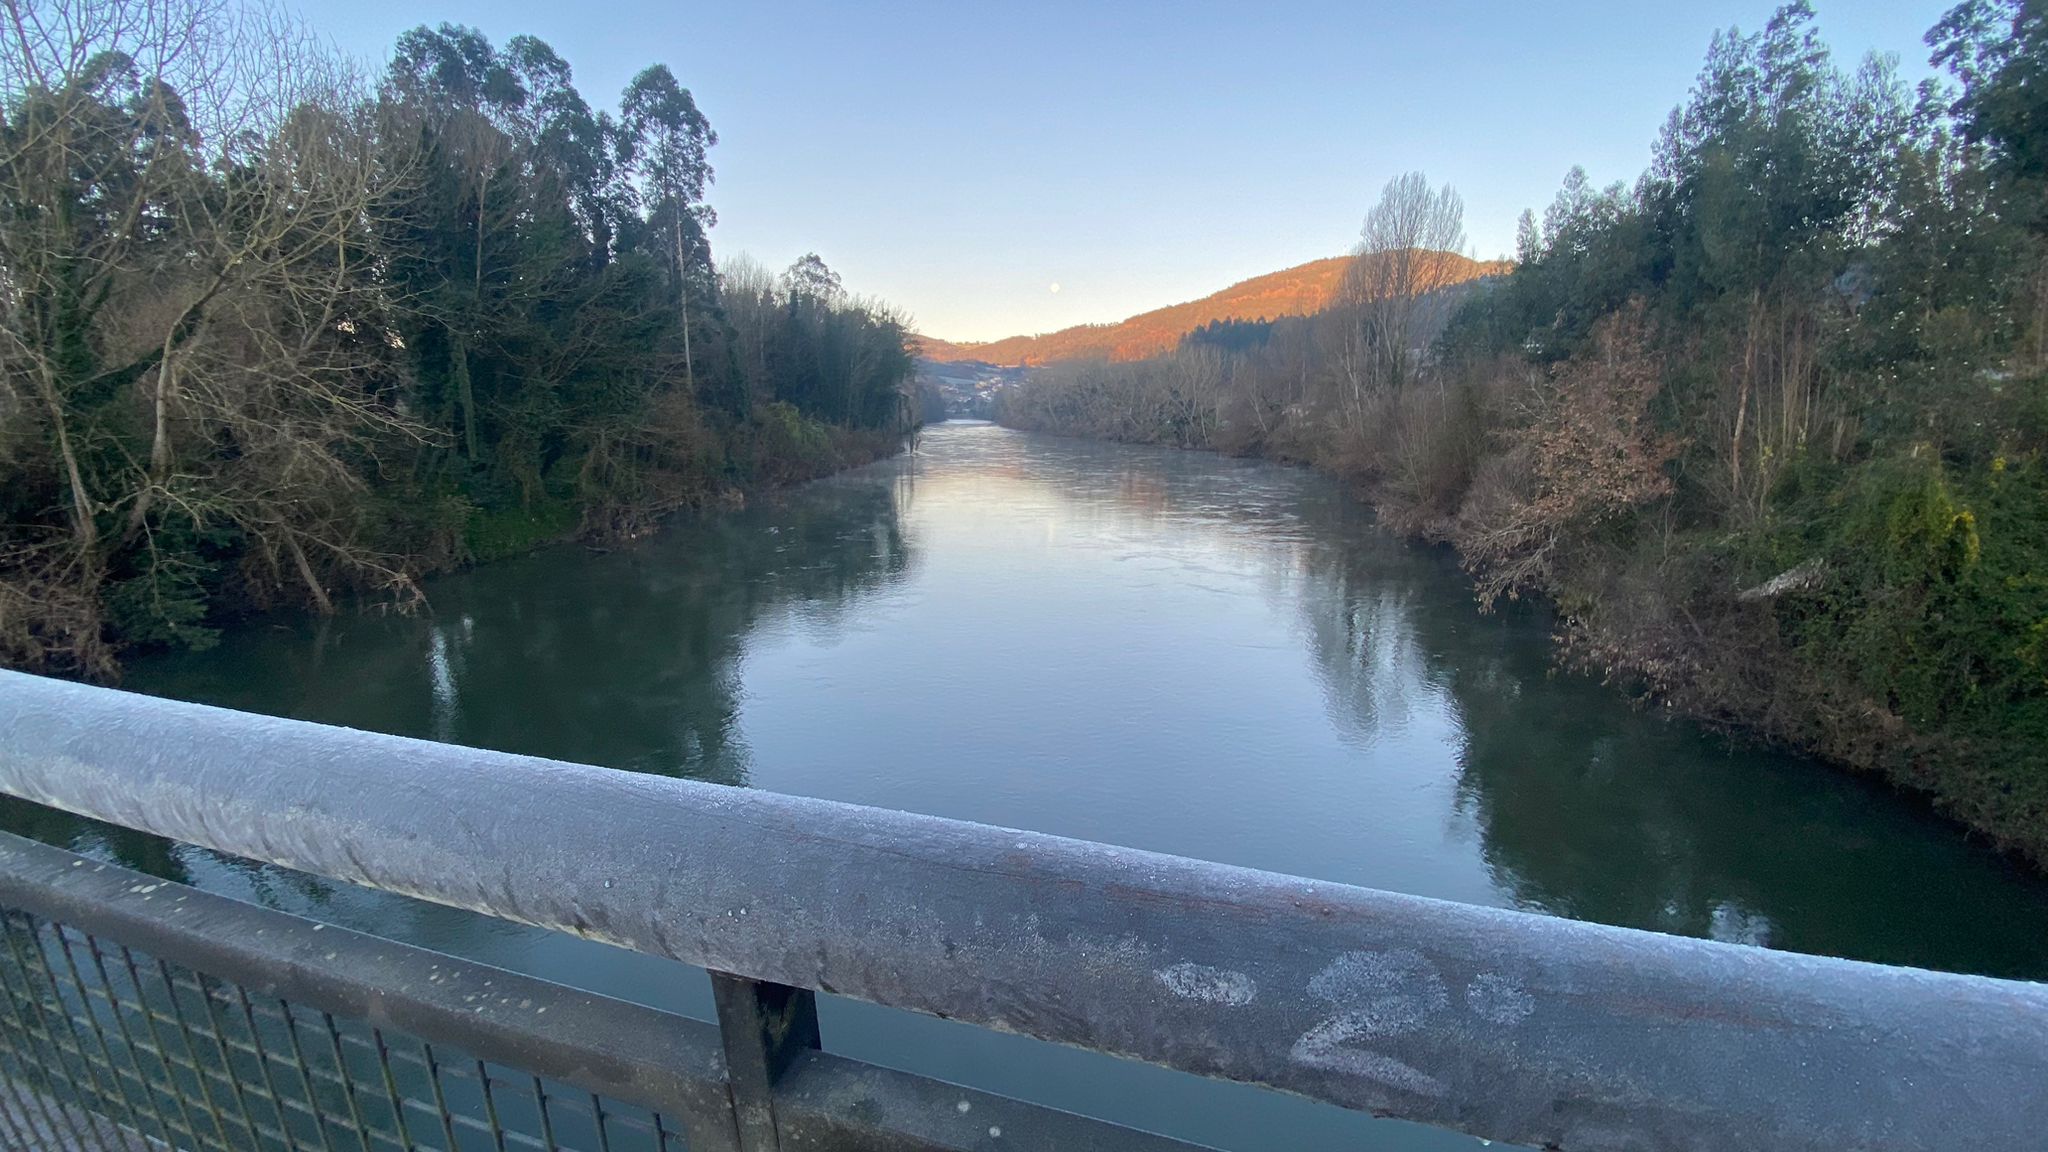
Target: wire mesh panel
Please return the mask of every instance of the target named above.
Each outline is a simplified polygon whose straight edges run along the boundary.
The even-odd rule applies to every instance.
[[[0,832],[0,1152],[208,1152],[519,1152],[554,1149],[599,1152],[853,1152],[985,1152],[997,1138],[1013,1152],[1206,1152],[1197,1146],[820,1051],[815,1030],[789,1026],[807,1015],[800,992],[726,975],[720,1026],[190,888]],[[735,1049],[748,1073],[732,1075]]]
[[[146,1147],[208,1152],[505,1152],[526,1149],[590,1152],[681,1152],[685,1145],[677,1123],[663,1114],[479,1058],[466,1051],[325,1012],[156,958],[129,946],[16,910],[0,909],[0,1138],[9,1148],[113,1152]]]

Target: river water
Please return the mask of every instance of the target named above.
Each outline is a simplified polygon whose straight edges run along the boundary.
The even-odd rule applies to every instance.
[[[2048,889],[1910,801],[1807,761],[1736,746],[1552,667],[1547,619],[1526,607],[1483,616],[1450,558],[1376,533],[1369,513],[1322,477],[1265,463],[1027,435],[979,423],[928,428],[916,452],[719,515],[687,520],[633,547],[601,554],[568,545],[434,582],[426,616],[263,619],[232,631],[214,651],[138,661],[126,686],[145,692],[437,740],[983,821],[1434,897],[1799,951],[2012,977],[2048,979]],[[824,997],[827,1048],[1244,1151],[1465,1148],[1462,1137]],[[709,1015],[703,974],[638,956],[13,809],[8,824],[170,877],[695,1015]]]

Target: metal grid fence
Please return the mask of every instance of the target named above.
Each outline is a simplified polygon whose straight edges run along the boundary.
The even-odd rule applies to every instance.
[[[0,832],[0,1152],[527,1152],[764,1152],[989,1152],[997,1138],[1010,1152],[1204,1152],[1194,1145],[822,1052],[811,993],[712,972],[720,1024],[716,1025],[193,889]]]
[[[683,1136],[661,1114],[476,1058],[464,1051],[280,999],[148,955],[124,944],[14,910],[0,910],[0,1138],[15,1149],[61,1148],[92,1152],[150,1147],[202,1152],[510,1152],[519,1148],[584,1152],[682,1152]]]

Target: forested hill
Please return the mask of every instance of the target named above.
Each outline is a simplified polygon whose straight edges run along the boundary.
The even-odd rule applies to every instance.
[[[1037,364],[1085,359],[1135,360],[1172,350],[1185,335],[1217,321],[1255,321],[1313,314],[1334,303],[1355,258],[1335,256],[1249,279],[1197,300],[1150,311],[1113,324],[1079,325],[1047,334],[1011,337],[991,342],[959,344],[921,335],[921,354],[936,361],[981,361],[1001,365]],[[1503,262],[1481,262],[1451,253],[1436,254],[1451,266],[1444,279],[1454,284],[1507,271]]]

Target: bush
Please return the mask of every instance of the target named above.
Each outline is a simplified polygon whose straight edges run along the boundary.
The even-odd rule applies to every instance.
[[[579,524],[579,508],[574,502],[560,499],[542,499],[527,507],[517,506],[495,509],[472,508],[464,525],[463,542],[469,559],[475,562],[485,562],[524,553],[544,544],[565,538],[575,533]]]
[[[1928,732],[1962,727],[2048,745],[2048,473],[2039,456],[1996,458],[1987,466],[1960,474],[1925,451],[1904,459],[1871,461],[1845,471],[1836,490],[1809,492],[1807,503],[1823,503],[1802,533],[1826,566],[1828,576],[1813,593],[1785,598],[1781,611],[1787,631],[1817,675],[1856,685],[1870,700]]]

